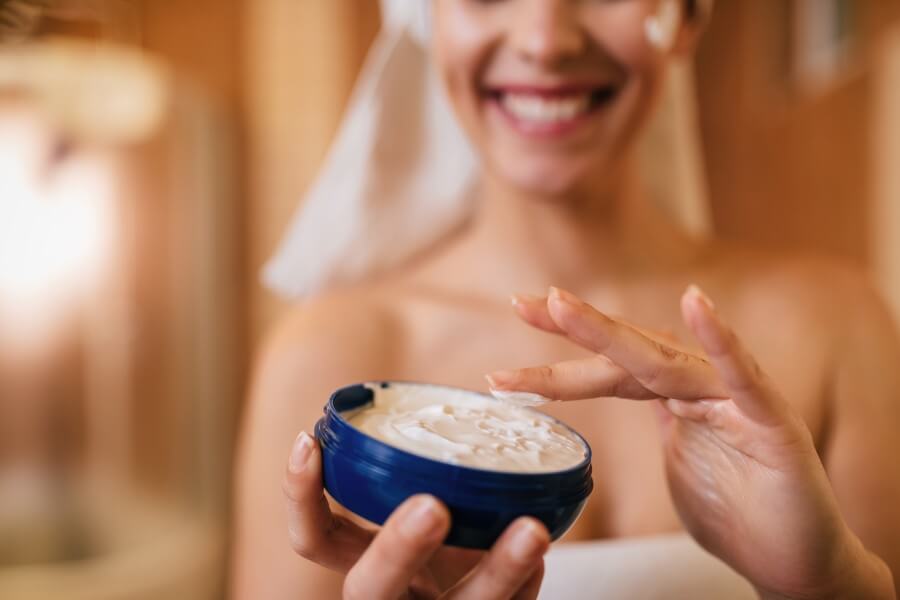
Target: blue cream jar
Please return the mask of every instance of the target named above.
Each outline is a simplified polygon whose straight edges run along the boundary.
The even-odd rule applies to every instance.
[[[516,408],[530,412],[535,419],[548,420],[583,445],[583,460],[559,470],[511,471],[480,468],[449,462],[397,447],[362,431],[351,423],[355,415],[373,406],[379,390],[406,392],[435,397],[435,403],[464,394],[478,397],[489,402],[499,401],[475,392],[437,385],[397,382],[378,382],[349,386],[335,391],[325,407],[325,416],[316,424],[315,432],[322,450],[325,489],[336,501],[351,511],[381,526],[395,508],[410,496],[421,493],[433,494],[449,508],[453,523],[445,543],[456,546],[483,549],[489,548],[511,522],[520,516],[532,516],[545,524],[553,539],[559,538],[570,528],[580,514],[592,490],[590,447],[583,438],[566,425],[532,409]]]

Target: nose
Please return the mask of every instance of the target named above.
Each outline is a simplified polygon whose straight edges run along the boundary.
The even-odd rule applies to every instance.
[[[513,23],[510,38],[512,45],[518,53],[528,60],[545,65],[554,65],[584,52],[586,43],[585,33],[580,26],[577,11],[578,0],[525,0]]]

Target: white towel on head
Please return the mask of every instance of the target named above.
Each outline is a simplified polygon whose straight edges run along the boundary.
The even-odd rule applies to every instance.
[[[265,266],[264,281],[284,296],[298,298],[335,286],[353,283],[397,267],[425,250],[466,221],[473,211],[469,190],[476,178],[480,163],[456,121],[430,57],[430,2],[423,0],[381,0],[383,25],[362,70],[344,118],[324,164],[300,206],[275,256]],[[651,192],[675,219],[695,234],[709,229],[696,123],[691,70],[685,65],[671,70],[673,81],[668,85],[661,107],[641,143],[640,162]]]

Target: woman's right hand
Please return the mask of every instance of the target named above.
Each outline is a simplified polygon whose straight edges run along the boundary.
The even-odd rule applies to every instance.
[[[526,517],[517,520],[504,532],[489,552],[468,552],[441,547],[450,526],[450,516],[446,508],[433,497],[425,495],[414,496],[400,505],[377,532],[368,530],[332,512],[323,492],[321,454],[317,442],[306,433],[301,433],[293,447],[283,485],[288,507],[289,534],[292,546],[297,554],[322,566],[345,574],[343,597],[349,599],[393,600],[397,598],[488,599],[531,599],[537,596],[543,576],[543,556],[549,546],[549,534],[539,521]]]

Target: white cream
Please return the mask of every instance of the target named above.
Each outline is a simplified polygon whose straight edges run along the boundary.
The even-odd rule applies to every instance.
[[[550,472],[574,467],[585,459],[585,446],[575,433],[548,416],[533,410],[493,399],[478,393],[432,386],[393,383],[387,388],[369,384],[374,393],[373,405],[362,408],[346,416],[353,425],[370,436],[407,451],[446,462],[484,469],[511,472]]]
[[[551,399],[536,393],[518,391],[498,390],[491,388],[490,392],[498,400],[520,406],[534,407],[543,405],[551,402]]]

